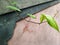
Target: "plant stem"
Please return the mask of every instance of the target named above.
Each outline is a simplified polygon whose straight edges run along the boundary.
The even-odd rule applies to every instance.
[[[25,19],[25,21],[30,22],[35,24],[39,24],[39,25],[46,22],[48,21],[45,21],[41,23],[35,22],[28,20]],[[53,17],[54,19],[59,12],[58,9],[57,11],[54,15]]]
[[[30,21],[25,19],[25,21],[30,22],[35,24],[39,24],[39,25],[46,22],[47,21],[45,21],[41,23]]]

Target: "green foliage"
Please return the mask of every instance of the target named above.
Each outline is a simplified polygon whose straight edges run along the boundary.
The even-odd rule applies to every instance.
[[[47,21],[49,25],[58,31],[59,31],[59,28],[56,22],[53,17],[49,16],[51,15],[41,14],[40,19],[40,23],[42,23],[45,19]],[[13,10],[21,12],[21,10],[15,6],[7,6],[7,8]],[[31,14],[27,14],[28,16],[34,19],[36,19],[36,16]],[[11,3],[14,5],[16,5],[16,2]]]
[[[18,3],[16,2],[12,2],[12,5],[16,5]]]
[[[27,14],[28,16],[34,19],[36,19],[36,16],[31,14]]]
[[[7,8],[13,10],[21,12],[22,11],[18,8],[14,6],[7,6]]]
[[[42,21],[45,20],[45,17],[46,16],[42,15],[40,17],[40,23],[44,22]]]
[[[59,29],[57,24],[53,17],[52,17],[49,15],[41,14],[40,21],[41,22],[43,22],[44,19],[46,19],[49,25],[58,31],[59,31]]]

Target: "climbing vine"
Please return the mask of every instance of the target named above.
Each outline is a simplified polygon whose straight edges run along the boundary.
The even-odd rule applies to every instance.
[[[54,17],[51,16],[46,14],[41,14],[40,17],[40,23],[31,21],[25,19],[25,21],[37,24],[39,24],[39,25],[46,22],[53,28],[59,32],[59,28],[57,23],[55,19],[54,18],[56,15],[55,13]],[[7,8],[12,10],[21,12],[21,10],[15,6],[7,6]],[[36,19],[36,16],[32,14],[27,14],[27,16],[29,16],[31,18]],[[15,5],[16,1],[15,3],[11,3]],[[19,16],[18,12],[17,13]],[[43,21],[46,20],[45,22]]]

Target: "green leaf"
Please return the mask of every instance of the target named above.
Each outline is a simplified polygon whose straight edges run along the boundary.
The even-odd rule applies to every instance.
[[[40,17],[40,22],[42,23],[45,18],[44,14],[43,16],[42,14]]]
[[[58,25],[57,24],[53,17],[49,16],[51,15],[40,14],[43,15],[44,15],[44,16],[46,19],[49,25],[58,31],[59,31]]]
[[[12,6],[7,6],[7,8],[12,10],[19,11],[20,13],[21,10],[16,7]]]
[[[31,14],[27,14],[28,16],[34,19],[36,19],[36,16]]]
[[[16,5],[18,3],[16,2],[12,2],[12,5]]]

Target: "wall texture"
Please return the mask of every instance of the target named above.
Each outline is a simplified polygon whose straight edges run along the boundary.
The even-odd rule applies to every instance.
[[[16,4],[18,8],[19,6],[20,9],[24,8],[35,5],[49,1],[52,1],[50,0],[0,0],[0,14],[6,13],[12,11],[6,8],[6,7],[10,5],[12,5],[13,1],[14,2],[18,3]]]

